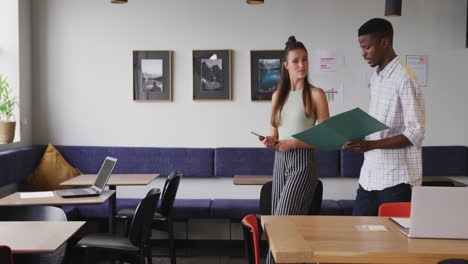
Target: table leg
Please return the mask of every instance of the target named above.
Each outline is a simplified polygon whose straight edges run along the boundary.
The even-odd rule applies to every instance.
[[[115,228],[116,230],[115,224],[116,206],[116,192],[114,192],[114,193],[109,199],[109,206],[108,210],[109,216],[109,233],[114,234],[115,234]],[[110,186],[109,190],[116,190],[116,187],[114,186]]]

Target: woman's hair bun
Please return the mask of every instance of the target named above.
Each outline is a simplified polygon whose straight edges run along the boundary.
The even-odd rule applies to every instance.
[[[291,45],[297,42],[296,38],[294,36],[290,36],[288,39],[288,40],[285,44],[286,48]]]

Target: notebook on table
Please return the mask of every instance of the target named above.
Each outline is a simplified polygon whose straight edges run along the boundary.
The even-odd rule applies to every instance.
[[[62,190],[57,190],[56,193],[62,197],[66,198],[83,197],[93,196],[97,196],[101,194],[115,166],[117,159],[110,157],[106,157],[101,167],[94,183],[92,186],[84,188],[78,188]]]

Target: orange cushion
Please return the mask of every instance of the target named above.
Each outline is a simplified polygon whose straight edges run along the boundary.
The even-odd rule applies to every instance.
[[[49,144],[46,149],[44,154],[38,166],[31,175],[27,179],[28,182],[39,190],[51,190],[62,189],[65,187],[59,184],[83,173],[79,170],[72,167],[63,157],[55,147]]]

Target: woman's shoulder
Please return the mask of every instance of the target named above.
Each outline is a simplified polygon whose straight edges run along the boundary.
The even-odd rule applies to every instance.
[[[321,88],[311,85],[310,84],[311,93],[312,97],[322,96],[326,93]]]

